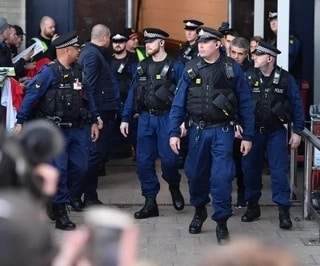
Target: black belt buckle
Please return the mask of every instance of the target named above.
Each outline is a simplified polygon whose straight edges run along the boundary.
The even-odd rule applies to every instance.
[[[149,109],[148,112],[150,115],[156,115],[154,116],[159,115],[159,111],[155,109]]]
[[[198,126],[202,131],[206,126],[206,122],[204,121],[199,121]]]

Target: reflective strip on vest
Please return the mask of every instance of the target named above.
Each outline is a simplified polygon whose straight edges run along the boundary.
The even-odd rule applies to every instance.
[[[48,49],[48,47],[46,43],[42,41],[38,38],[34,37],[36,38],[32,38],[32,40],[36,41],[34,42],[39,42],[41,45],[43,49],[43,52],[46,52]]]
[[[138,48],[136,48],[136,51],[139,62],[143,61],[146,57],[146,55]]]

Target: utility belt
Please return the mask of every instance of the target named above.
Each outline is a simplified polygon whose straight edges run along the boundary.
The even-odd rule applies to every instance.
[[[264,126],[256,125],[256,131],[260,133],[261,134],[265,134],[272,133],[284,127],[282,124],[280,124],[276,126]]]
[[[151,115],[157,116],[161,116],[167,113],[168,113],[169,110],[163,109],[164,110],[160,109],[157,109],[151,108],[147,110],[144,110],[144,112],[146,112],[150,114]]]
[[[90,123],[90,119],[80,119],[77,121],[66,121],[61,118],[62,117],[56,116],[46,116],[45,118],[51,121],[56,124],[59,128],[79,128],[84,127],[84,126],[89,124]]]
[[[190,119],[188,122],[188,127],[194,127],[198,128],[202,130],[203,129],[213,128],[220,127],[226,127],[233,126],[235,122],[231,121],[215,122],[211,121],[199,120]]]

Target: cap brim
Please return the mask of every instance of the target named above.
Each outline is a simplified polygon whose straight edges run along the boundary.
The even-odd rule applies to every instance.
[[[221,41],[217,38],[211,37],[201,37],[203,38],[200,37],[196,40],[199,42],[205,42],[213,40],[217,41]]]
[[[185,26],[184,29],[186,30],[190,30],[194,31],[198,29],[199,27]]]

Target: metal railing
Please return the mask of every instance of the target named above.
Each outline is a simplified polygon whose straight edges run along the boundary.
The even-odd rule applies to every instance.
[[[303,202],[302,206],[303,212],[303,219],[310,219],[312,215],[320,224],[320,214],[314,208],[311,201],[311,193],[312,175],[313,153],[314,147],[320,149],[320,140],[307,129],[305,128],[301,134],[303,140],[305,144],[304,157],[304,161],[303,184]],[[295,185],[297,182],[297,153],[295,150],[291,150],[290,178],[290,182],[292,197],[296,191],[297,192]]]

